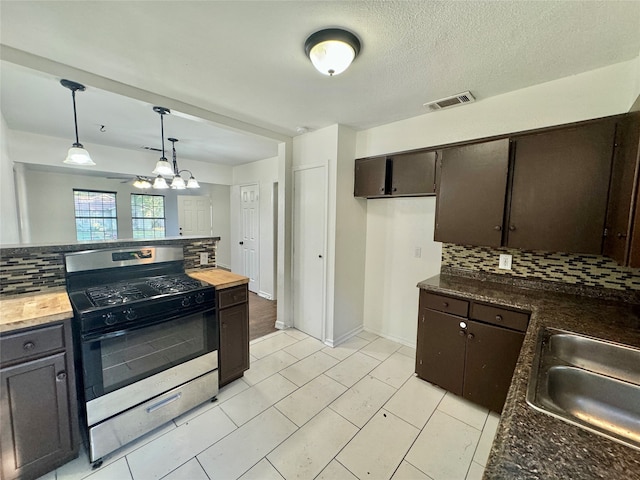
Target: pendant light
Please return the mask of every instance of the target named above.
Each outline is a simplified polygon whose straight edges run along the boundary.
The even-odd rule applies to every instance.
[[[68,151],[67,157],[64,161],[65,164],[89,166],[97,165],[92,160],[88,152],[79,141],[78,134],[77,114],[76,109],[75,96],[76,90],[85,91],[85,86],[79,83],[65,79],[60,80],[60,82],[63,87],[70,89],[72,93],[73,109],[74,115],[75,135],[76,141]]]
[[[192,173],[188,170],[179,170],[177,162],[177,156],[175,148],[175,142],[178,142],[179,140],[175,138],[168,138],[168,140],[172,142],[173,165],[174,175],[171,185],[171,188],[176,189],[181,189],[190,188],[188,189],[200,188],[200,186],[195,178]],[[187,172],[191,175],[188,181],[185,185],[185,182],[181,175],[182,172]]]
[[[136,188],[144,189],[148,189],[152,187],[152,185],[148,178],[140,176],[137,176],[135,181],[134,181],[132,185]]]
[[[309,36],[305,42],[305,52],[317,70],[324,75],[332,76],[337,75],[345,71],[360,52],[361,46],[360,42],[354,34],[345,30],[333,28],[321,30]]]
[[[170,113],[169,109],[164,107],[154,106],[153,110],[160,115],[161,123],[162,154],[162,156],[157,163],[155,168],[152,173],[158,176],[173,176],[173,170],[171,165],[165,156],[164,140],[163,117],[166,114]],[[162,179],[165,185],[156,187],[156,181],[160,186],[162,182],[159,182],[157,177],[154,183],[154,188],[168,188],[166,185],[166,181]]]

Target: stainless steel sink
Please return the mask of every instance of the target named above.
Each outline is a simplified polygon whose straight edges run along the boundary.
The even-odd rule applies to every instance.
[[[636,449],[640,449],[640,349],[564,331],[546,328],[540,332],[527,394],[527,401],[533,408]]]

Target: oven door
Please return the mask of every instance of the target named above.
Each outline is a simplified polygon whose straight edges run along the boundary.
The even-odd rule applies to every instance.
[[[215,309],[205,311],[166,319],[157,319],[114,332],[84,336],[81,339],[82,363],[85,398],[86,403],[102,404],[95,401],[107,397],[113,397],[117,392],[127,404],[143,393],[140,401],[167,390],[198,376],[217,368],[218,331]]]

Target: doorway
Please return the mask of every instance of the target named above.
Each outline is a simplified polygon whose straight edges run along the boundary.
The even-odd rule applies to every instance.
[[[256,293],[259,291],[259,247],[258,243],[259,239],[259,184],[240,186],[240,199],[241,217],[240,234],[241,262],[241,274],[249,278],[249,291]]]
[[[324,340],[325,292],[325,254],[326,232],[326,205],[327,201],[326,182],[326,166],[303,167],[294,171],[293,198],[293,321],[295,328],[322,341]]]

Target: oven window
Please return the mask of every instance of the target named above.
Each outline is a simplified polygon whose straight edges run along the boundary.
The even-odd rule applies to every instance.
[[[207,351],[207,337],[205,316],[199,314],[127,332],[120,336],[100,341],[100,353],[102,368],[102,382],[103,392],[106,393],[201,355]]]

